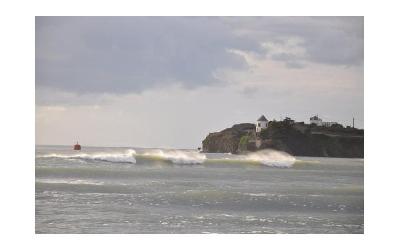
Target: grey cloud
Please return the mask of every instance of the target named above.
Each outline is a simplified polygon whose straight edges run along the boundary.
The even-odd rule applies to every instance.
[[[316,17],[312,18],[306,18],[302,23],[300,19],[298,23],[292,27],[297,30],[293,33],[304,39],[303,45],[306,51],[309,60],[319,63],[343,65],[359,65],[363,63],[364,57],[363,19],[362,17]]]
[[[306,53],[305,57],[300,57],[299,59],[320,63],[338,65],[359,65],[363,63],[364,57],[364,21],[363,17],[256,17],[243,20],[239,18],[227,18],[224,20],[237,30],[241,30],[246,35],[263,42],[269,41],[282,43],[287,39],[295,37],[304,40],[298,45],[305,49]],[[276,60],[284,61],[283,57]],[[292,57],[286,61],[293,61]]]
[[[248,67],[244,58],[237,54],[230,53],[230,49],[249,51],[261,57],[268,56],[272,59],[284,62],[288,68],[301,68],[306,66],[308,61],[326,64],[341,65],[358,65],[363,63],[363,17],[185,17],[36,17],[36,85],[38,89],[56,89],[67,92],[78,93],[113,93],[140,92],[148,88],[177,84],[190,88],[219,83],[214,75],[217,70],[226,68],[244,70]],[[302,42],[297,45],[305,49],[305,55],[284,54],[274,54],[260,46],[267,41],[282,43],[291,38],[301,38]]]
[[[284,64],[286,64],[286,67],[294,69],[301,69],[305,67],[305,65],[298,61],[288,61]]]
[[[304,68],[305,66],[303,62],[302,64],[301,60],[304,60],[304,58],[300,58],[295,55],[286,53],[277,53],[279,54],[274,54],[270,56],[270,58],[277,61],[281,61],[285,62],[286,67],[290,68],[299,69]]]
[[[312,41],[305,43],[305,47],[311,59],[317,62],[327,63],[331,64],[348,65],[358,65],[363,63],[363,57],[364,51],[363,44],[363,40],[352,36],[346,36],[343,31],[333,31],[329,33],[323,35],[325,36],[313,37]]]
[[[41,87],[48,87],[80,93],[93,92],[110,92],[114,93],[133,92],[139,92],[150,87],[175,83],[180,83],[189,88],[217,82],[213,75],[216,69],[223,68],[243,69],[247,66],[246,61],[240,56],[228,51],[232,48],[255,51],[261,50],[258,44],[254,41],[243,37],[239,37],[230,32],[229,27],[216,18],[130,17],[37,17],[36,22],[36,86]]]

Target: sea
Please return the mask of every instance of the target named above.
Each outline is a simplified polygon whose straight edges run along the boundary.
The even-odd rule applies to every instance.
[[[227,234],[233,233],[245,234],[364,234],[364,159],[297,157],[281,152],[268,150],[243,155],[203,153],[193,150],[98,147],[83,147],[81,151],[75,151],[69,146],[36,146],[35,155],[35,233],[40,234]]]

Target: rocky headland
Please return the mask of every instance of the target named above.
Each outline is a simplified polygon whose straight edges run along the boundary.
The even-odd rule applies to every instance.
[[[251,152],[266,149],[273,149],[287,152],[293,155],[298,156],[331,157],[356,158],[364,158],[364,130],[350,127],[344,128],[340,126],[325,127],[307,124],[300,122],[295,122],[289,121],[270,121],[267,128],[259,133],[255,133],[255,124],[249,123],[237,124],[231,127],[218,132],[210,133],[202,142],[202,151],[210,153],[240,153]]]

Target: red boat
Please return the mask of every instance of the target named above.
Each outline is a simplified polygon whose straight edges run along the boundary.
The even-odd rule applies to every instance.
[[[81,150],[81,145],[78,144],[78,141],[74,146],[74,150]]]

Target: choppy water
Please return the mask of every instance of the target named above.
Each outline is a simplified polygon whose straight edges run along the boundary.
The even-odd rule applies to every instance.
[[[354,159],[294,157],[275,152],[265,152],[241,156],[226,154],[202,154],[192,151],[152,149],[112,148],[85,148],[79,152],[71,150],[70,147],[36,146],[36,233],[43,233],[364,233],[363,159]]]

